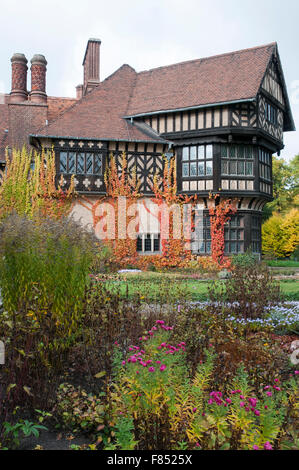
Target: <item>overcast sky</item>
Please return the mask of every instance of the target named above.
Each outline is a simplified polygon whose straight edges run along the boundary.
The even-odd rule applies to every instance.
[[[1,9],[0,50],[0,93],[10,92],[10,59],[14,52],[24,53],[29,61],[35,53],[44,54],[48,62],[47,83],[47,94],[54,96],[75,96],[75,86],[82,82],[82,62],[87,40],[91,37],[101,39],[101,80],[108,76],[124,63],[128,63],[138,71],[169,64],[255,46],[277,41],[287,84],[293,113],[298,132],[285,133],[285,148],[282,153],[284,158],[289,159],[299,152],[299,41],[298,37],[299,1],[295,0],[108,0],[12,0],[8,2],[0,0]]]

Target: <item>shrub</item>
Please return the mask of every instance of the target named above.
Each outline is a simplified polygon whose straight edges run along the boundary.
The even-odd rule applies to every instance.
[[[81,330],[83,315],[83,301],[86,287],[89,282],[88,271],[96,248],[94,237],[71,219],[63,219],[59,221],[47,218],[30,219],[12,214],[0,224],[0,287],[2,292],[4,312],[0,317],[0,338],[5,342],[7,362],[1,376],[2,383],[0,399],[1,403],[6,402],[6,412],[17,404],[26,404],[30,407],[46,403],[54,388],[70,348],[76,342]]]
[[[214,284],[209,290],[209,296],[212,301],[222,301],[230,304],[230,308],[233,314],[246,319],[251,318],[262,318],[265,314],[265,307],[271,305],[277,304],[280,300],[280,289],[279,284],[275,282],[270,271],[266,265],[254,263],[248,266],[244,266],[240,264],[235,265],[230,278],[226,281],[225,286],[219,282]]]

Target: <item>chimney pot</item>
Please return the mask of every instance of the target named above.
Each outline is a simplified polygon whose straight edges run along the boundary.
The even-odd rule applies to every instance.
[[[83,84],[79,84],[81,85],[76,86],[76,96],[77,100],[80,100],[83,96]]]
[[[27,81],[27,69],[28,71],[27,62],[28,62],[24,54],[20,53],[16,53],[11,57],[12,71],[12,78],[11,95],[10,102],[22,102],[28,100]]]
[[[40,54],[35,54],[31,60],[31,87],[30,98],[31,102],[38,103],[47,103],[46,84],[46,70],[47,62],[44,56]]]

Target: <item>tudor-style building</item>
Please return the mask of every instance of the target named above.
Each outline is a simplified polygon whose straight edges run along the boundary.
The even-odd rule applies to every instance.
[[[105,193],[104,173],[110,154],[115,155],[117,163],[123,150],[127,153],[129,171],[136,167],[142,190],[145,198],[151,195],[151,182],[153,174],[163,168],[162,154],[174,155],[177,162],[178,193],[187,195],[198,194],[198,207],[208,211],[211,192],[221,197],[238,199],[238,211],[227,226],[225,233],[225,250],[227,254],[243,252],[250,247],[257,254],[261,254],[261,216],[264,205],[272,199],[272,154],[283,149],[283,132],[295,130],[283,73],[276,43],[226,54],[161,67],[138,73],[128,65],[124,65],[105,80],[100,81],[100,40],[89,39],[83,62],[85,82],[77,87],[77,99],[47,97],[45,85],[47,61],[39,54],[31,60],[31,92],[27,93],[27,60],[23,54],[15,54],[12,59],[12,89],[0,108],[0,161],[6,147],[19,146],[26,141],[36,148],[54,146],[57,162],[57,174],[62,175],[66,186],[74,174],[77,191],[93,203]],[[137,242],[138,252],[158,252],[160,248],[158,234],[147,233],[145,229]],[[208,216],[205,220],[204,240],[193,243],[194,252],[208,254],[211,248]],[[75,215],[92,224],[90,212],[78,203],[73,210]]]

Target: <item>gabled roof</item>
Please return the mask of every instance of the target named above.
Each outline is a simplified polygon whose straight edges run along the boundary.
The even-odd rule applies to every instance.
[[[276,42],[266,45],[201,59],[193,60],[137,73],[129,65],[124,65],[113,74],[101,83],[90,93],[78,101],[52,123],[39,131],[38,136],[105,139],[117,140],[164,141],[158,134],[149,133],[146,127],[141,127],[130,118],[150,114],[243,101],[255,100],[259,91],[268,66],[274,54],[278,54]],[[290,107],[286,98],[288,122],[293,122]],[[282,86],[287,99],[287,91],[283,80]],[[293,130],[290,124],[288,130]]]
[[[80,138],[97,139],[110,139],[131,141],[154,142],[166,142],[152,131],[146,131],[121,118],[127,113],[128,103],[134,87],[137,75],[136,71],[128,65],[123,65],[113,74],[105,80],[91,92],[78,101],[59,117],[47,126],[40,130],[39,136]]]
[[[136,82],[128,110],[128,115],[137,115],[154,111],[186,108],[217,103],[223,103],[254,98],[257,94],[270,59],[276,47],[276,43],[206,58],[194,60],[142,72],[138,74]]]

